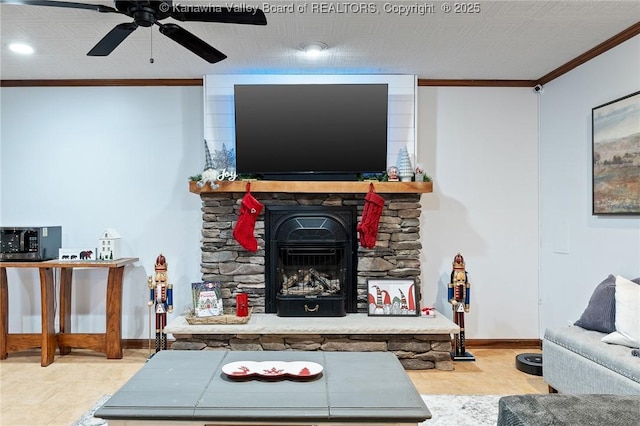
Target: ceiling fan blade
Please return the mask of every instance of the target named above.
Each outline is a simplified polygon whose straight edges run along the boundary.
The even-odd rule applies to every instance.
[[[161,33],[210,63],[215,63],[225,59],[227,56],[193,34],[181,27],[175,24],[162,24],[158,23]]]
[[[125,39],[139,26],[133,22],[131,23],[123,23],[116,26],[93,47],[87,54],[87,56],[107,56]]]
[[[0,3],[5,4],[9,4],[33,6],[57,7],[94,10],[99,12],[118,13],[122,13],[117,10],[109,6],[98,4],[94,4],[71,2],[56,1],[24,0],[25,1],[17,0],[0,0]]]
[[[225,23],[242,24],[263,25],[267,25],[266,17],[263,11],[258,8],[254,8],[236,9],[231,6],[222,6],[214,7],[209,5],[210,9],[204,9],[201,11],[186,10],[181,12],[180,6],[176,6],[171,12],[171,17],[180,21],[191,21],[208,22]]]

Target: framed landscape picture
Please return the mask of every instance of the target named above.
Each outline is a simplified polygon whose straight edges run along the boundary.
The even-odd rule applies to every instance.
[[[599,106],[592,109],[592,154],[593,176],[593,215],[640,215],[640,91]]]
[[[368,312],[369,316],[416,316],[420,313],[417,289],[414,280],[402,279],[367,279],[368,295]]]

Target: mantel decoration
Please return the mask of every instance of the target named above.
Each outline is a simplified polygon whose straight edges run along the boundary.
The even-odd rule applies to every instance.
[[[419,302],[417,288],[413,280],[407,279],[367,279],[368,293],[368,312],[369,316],[416,316],[420,315]]]
[[[233,181],[238,177],[232,164],[235,164],[235,155],[233,150],[228,150],[223,142],[221,151],[216,151],[215,157],[212,157],[206,139],[204,140],[205,158],[205,166],[202,174],[192,177],[191,180],[197,180],[198,187],[203,188],[208,182],[212,189],[218,189],[219,185],[215,182],[225,180]]]
[[[593,215],[640,215],[640,91],[596,107],[592,109],[593,197]]]
[[[251,184],[247,182],[246,189],[246,193],[241,201],[241,205],[238,220],[234,228],[232,233],[234,237],[242,247],[252,252],[256,252],[258,247],[257,240],[254,235],[255,225],[258,217],[265,206],[261,203],[251,194],[250,189]]]
[[[398,171],[401,182],[411,182],[414,176],[414,172],[408,151],[406,147],[402,147],[399,152],[398,159]]]
[[[399,177],[399,171],[397,166],[390,166],[387,171],[387,178],[386,180],[390,182],[396,182],[400,180]]]
[[[360,245],[364,248],[372,249],[376,245],[380,217],[384,207],[385,201],[383,197],[375,193],[374,184],[370,182],[369,191],[365,197],[365,202],[361,220],[357,226],[357,230],[359,237]]]
[[[424,173],[424,167],[421,163],[417,163],[415,167],[415,181],[418,182],[423,182],[427,176]]]

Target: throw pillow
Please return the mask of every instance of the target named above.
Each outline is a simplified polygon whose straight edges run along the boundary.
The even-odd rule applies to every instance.
[[[579,319],[573,324],[585,329],[607,333],[615,332],[615,283],[616,277],[610,274],[607,278],[600,283],[595,289],[591,297],[585,310]]]
[[[640,286],[620,276],[616,276],[616,289],[615,293],[616,309],[616,317],[615,321],[616,331],[604,336],[601,340],[606,343],[610,343],[627,346],[633,348],[640,348]]]

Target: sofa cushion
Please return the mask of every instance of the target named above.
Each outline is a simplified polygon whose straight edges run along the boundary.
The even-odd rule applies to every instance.
[[[616,277],[611,274],[600,283],[595,289],[588,303],[587,307],[581,316],[574,324],[582,328],[589,330],[598,331],[604,333],[611,333],[616,331],[615,321],[616,309],[615,291],[616,283]],[[640,277],[632,280],[635,284],[640,284]]]
[[[615,322],[616,330],[602,338],[602,342],[627,346],[633,348],[640,348],[640,286],[620,276],[616,276],[616,283],[615,299],[616,305],[616,317]]]
[[[615,331],[615,276],[611,274],[600,283],[595,289],[584,312],[574,325],[590,330],[608,333]]]
[[[610,345],[602,342],[601,339],[606,334],[590,330],[586,330],[577,326],[562,327],[546,329],[544,339],[552,342],[562,347],[634,381],[640,384],[640,358],[631,355],[632,350],[628,347],[617,345]]]

